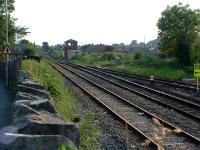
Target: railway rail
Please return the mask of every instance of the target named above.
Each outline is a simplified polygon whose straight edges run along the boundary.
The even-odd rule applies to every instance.
[[[132,92],[136,94],[145,98],[147,98],[162,105],[166,106],[179,112],[190,117],[195,120],[200,122],[200,105],[195,103],[196,102],[191,102],[191,100],[183,99],[176,96],[170,95],[166,93],[156,90],[153,89],[149,87],[141,85],[137,83],[132,82],[116,76],[111,74],[107,73],[91,68],[78,65],[71,64],[67,64],[79,69],[80,69],[93,75],[103,79],[116,85]]]
[[[164,80],[154,79],[152,82],[149,77],[148,79],[147,77],[134,75],[123,73],[116,71],[109,70],[101,68],[94,67],[90,67],[97,70],[100,70],[107,73],[112,74],[119,77],[130,81],[135,82],[139,84],[142,84],[164,92],[176,96],[187,99],[190,99],[195,102],[200,103],[200,98],[196,92],[196,85],[187,83],[179,82],[166,81]]]
[[[171,95],[172,95],[185,99],[187,99],[193,102],[198,103],[200,104],[200,98],[198,93],[196,93],[196,85],[188,83],[180,82],[181,81],[174,82],[176,81],[170,81],[158,79],[155,78],[154,80],[150,82],[150,78],[140,75],[136,75],[127,73],[123,73],[118,71],[114,71],[112,70],[106,69],[99,67],[90,67],[88,68],[97,70],[114,75],[123,79],[128,80],[135,83],[142,84],[142,85],[150,87],[160,91],[162,91]],[[66,63],[66,60],[62,59],[59,60]],[[79,65],[83,67],[87,67],[89,66]],[[67,62],[70,63],[72,62]],[[151,83],[153,84],[150,84]]]
[[[88,94],[95,100],[96,100],[100,103],[107,109],[116,116],[122,121],[128,123],[129,127],[135,130],[147,140],[148,140],[152,148],[165,149],[182,149],[180,148],[199,149],[200,147],[200,139],[195,137],[188,133],[184,131],[179,129],[173,125],[152,114],[138,106],[123,98],[119,95],[87,78],[70,69],[63,65],[57,63],[51,64],[51,65],[58,70]]]
[[[163,85],[163,84],[171,86],[177,88],[181,88],[191,90],[196,90],[196,86],[195,84],[180,82],[182,81],[171,81],[163,80],[155,78],[154,81],[156,83]],[[143,81],[149,82],[150,80],[151,79],[145,76],[132,74],[128,73],[124,73],[119,71],[117,71],[106,69],[99,67],[91,67],[95,69],[99,69],[103,71],[117,75],[123,76],[127,78],[127,77],[137,79]]]

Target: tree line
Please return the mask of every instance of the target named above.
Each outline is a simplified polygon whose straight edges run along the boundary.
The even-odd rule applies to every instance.
[[[171,58],[179,60],[179,63],[185,66],[190,65],[194,63],[200,63],[200,9],[191,9],[189,5],[184,5],[181,3],[173,6],[169,6],[162,12],[157,24],[158,30],[159,28],[158,37],[159,44],[158,48],[163,57]],[[8,6],[9,18],[8,24],[9,30],[9,41],[10,45],[14,45],[17,40],[21,39],[29,33],[27,30],[29,28],[17,26],[15,24],[16,18],[14,18],[10,15],[15,9],[14,4],[15,0],[9,0]],[[1,4],[0,11],[0,50],[1,52],[6,41],[5,32],[6,27],[5,22],[6,17],[5,14],[5,0],[0,0],[0,6]],[[50,51],[50,47],[47,42],[43,42],[42,50],[46,51]],[[35,44],[29,42],[28,49],[35,48]],[[23,43],[28,41],[22,41]]]

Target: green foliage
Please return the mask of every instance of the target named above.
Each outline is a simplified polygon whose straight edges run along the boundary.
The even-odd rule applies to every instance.
[[[200,37],[198,37],[195,41],[192,46],[192,50],[190,54],[191,62],[194,63],[200,63]]]
[[[95,150],[100,149],[99,146],[100,148],[99,141],[99,128],[98,124],[94,124],[92,123],[95,119],[95,114],[91,112],[88,111],[84,116],[81,121],[79,125],[80,125],[80,131],[82,136],[81,137],[81,141],[82,141],[80,150]]]
[[[184,68],[174,59],[165,59],[157,57],[143,57],[139,59],[135,58],[135,54],[117,54],[119,53],[112,54],[121,58],[121,65],[116,65],[113,60],[109,61],[105,61],[101,59],[101,55],[102,56],[106,54],[82,53],[81,55],[74,58],[73,62],[80,64],[92,66],[99,66],[109,68],[115,70],[131,73],[140,75],[144,75],[148,77],[151,75],[153,75],[158,78],[172,80],[180,80],[181,78],[192,77],[192,69]]]
[[[23,27],[17,26],[15,24],[16,19],[14,18],[10,15],[8,17],[8,32],[9,38],[9,42],[12,46],[14,44],[16,40],[21,38],[28,34],[30,32],[27,32],[27,28]],[[3,45],[6,41],[6,37],[5,32],[6,28],[5,24],[6,20],[5,11],[5,0],[0,0],[0,7],[1,5],[0,12],[0,52],[3,48]],[[9,0],[8,3],[8,10],[9,14],[13,12],[14,10],[14,2],[16,1],[12,0]]]
[[[18,45],[21,49],[22,50],[24,55],[31,56],[35,56],[39,55],[39,51],[40,53],[39,48],[34,44],[36,43],[32,43],[27,40],[23,39],[24,40],[21,40],[19,45]]]
[[[63,144],[59,146],[58,150],[75,150],[73,148],[69,147],[68,147],[64,144]]]
[[[60,51],[55,49],[51,49],[48,54],[52,57],[54,58],[63,57]]]
[[[51,50],[49,48],[49,46],[48,42],[43,42],[42,45],[42,50],[47,52],[47,51]]]
[[[100,60],[106,61],[110,61],[115,59],[115,53],[109,52],[105,52],[107,53],[103,53],[103,54],[100,58]]]
[[[29,45],[29,41],[25,39],[23,39],[20,41],[20,45],[24,46],[22,47],[27,47]]]
[[[76,109],[76,104],[72,94],[65,86],[65,82],[62,76],[47,63],[49,62],[43,61],[40,63],[30,60],[25,60],[27,61],[23,61],[22,66],[23,70],[24,68],[28,73],[32,75],[33,79],[44,85],[48,92],[49,90],[50,94],[54,101],[58,111],[59,112],[64,115],[65,120],[69,121],[72,119],[73,119],[74,114],[77,110]]]
[[[51,97],[52,97],[57,109],[57,111],[63,115],[66,121],[70,121],[74,118],[74,114],[77,113],[77,105],[74,97],[70,90],[66,88],[65,81],[61,74],[57,71],[52,68],[48,63],[48,61],[43,61],[40,63],[30,60],[24,60],[22,64],[22,68],[26,70],[32,77],[33,79],[37,81],[41,84],[45,86],[45,87],[50,93]],[[95,116],[93,112],[87,112],[82,118],[79,124],[80,128],[81,136],[81,144],[80,149],[83,150],[88,150],[99,149],[99,129],[98,125],[93,123],[94,118]],[[67,149],[68,150],[72,150],[71,148],[61,145],[59,148],[63,150]]]
[[[159,47],[161,51],[165,53],[165,55],[172,57],[178,58],[181,64],[185,65],[189,65],[190,63],[190,58],[191,46],[199,35],[200,27],[200,11],[198,10],[193,10],[189,8],[189,5],[184,6],[180,3],[177,5],[175,5],[171,7],[169,6],[162,12],[161,19],[160,17],[157,25],[159,29],[159,36],[160,42]]]
[[[132,61],[132,63],[128,64],[124,64],[117,66],[116,66],[112,69],[116,70],[130,73],[147,76],[148,77],[152,75],[158,78],[170,80],[179,80],[186,77],[192,77],[192,70],[184,70],[180,64],[176,61],[174,60],[170,60],[162,59],[154,57],[150,57],[148,58],[144,58],[137,60]]]
[[[59,146],[58,150],[67,150],[66,146],[63,144]]]
[[[33,49],[28,47],[23,50],[23,55],[30,56],[35,56],[36,55],[36,51]]]
[[[83,64],[92,65],[94,65],[96,60],[97,62],[99,59],[99,54],[90,52],[86,52],[84,53],[80,54],[82,55],[76,55],[75,58],[74,56],[72,60],[73,60],[78,63],[79,62],[83,62]]]
[[[134,56],[135,59],[139,59],[142,58],[142,53],[138,52],[136,52]]]

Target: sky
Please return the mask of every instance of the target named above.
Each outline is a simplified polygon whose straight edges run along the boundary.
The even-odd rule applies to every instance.
[[[16,25],[28,27],[31,33],[27,36],[25,38],[39,45],[41,45],[43,41],[47,41],[51,45],[60,44],[69,39],[74,39],[78,41],[80,45],[92,43],[97,44],[102,43],[104,44],[121,43],[129,44],[132,40],[136,40],[139,42],[147,42],[157,38],[158,30],[156,25],[162,11],[166,9],[167,5],[171,6],[180,2],[184,4],[189,4],[191,8],[195,9],[200,8],[200,0],[16,0],[15,5],[15,11],[12,15],[16,18],[18,18]]]

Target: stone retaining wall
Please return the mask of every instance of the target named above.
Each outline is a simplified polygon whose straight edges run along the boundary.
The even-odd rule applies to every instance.
[[[5,149],[14,150],[57,150],[60,145],[64,144],[65,146],[74,150],[79,148],[80,142],[80,135],[78,127],[74,124],[64,122],[59,115],[56,110],[54,106],[48,93],[44,89],[44,87],[32,80],[29,75],[28,75],[23,71],[19,71],[19,77],[17,87],[16,100],[13,106],[13,121],[10,127],[7,127],[7,129],[11,134],[7,135],[8,140],[3,142],[8,143],[3,145]],[[12,142],[7,142],[10,140]]]

